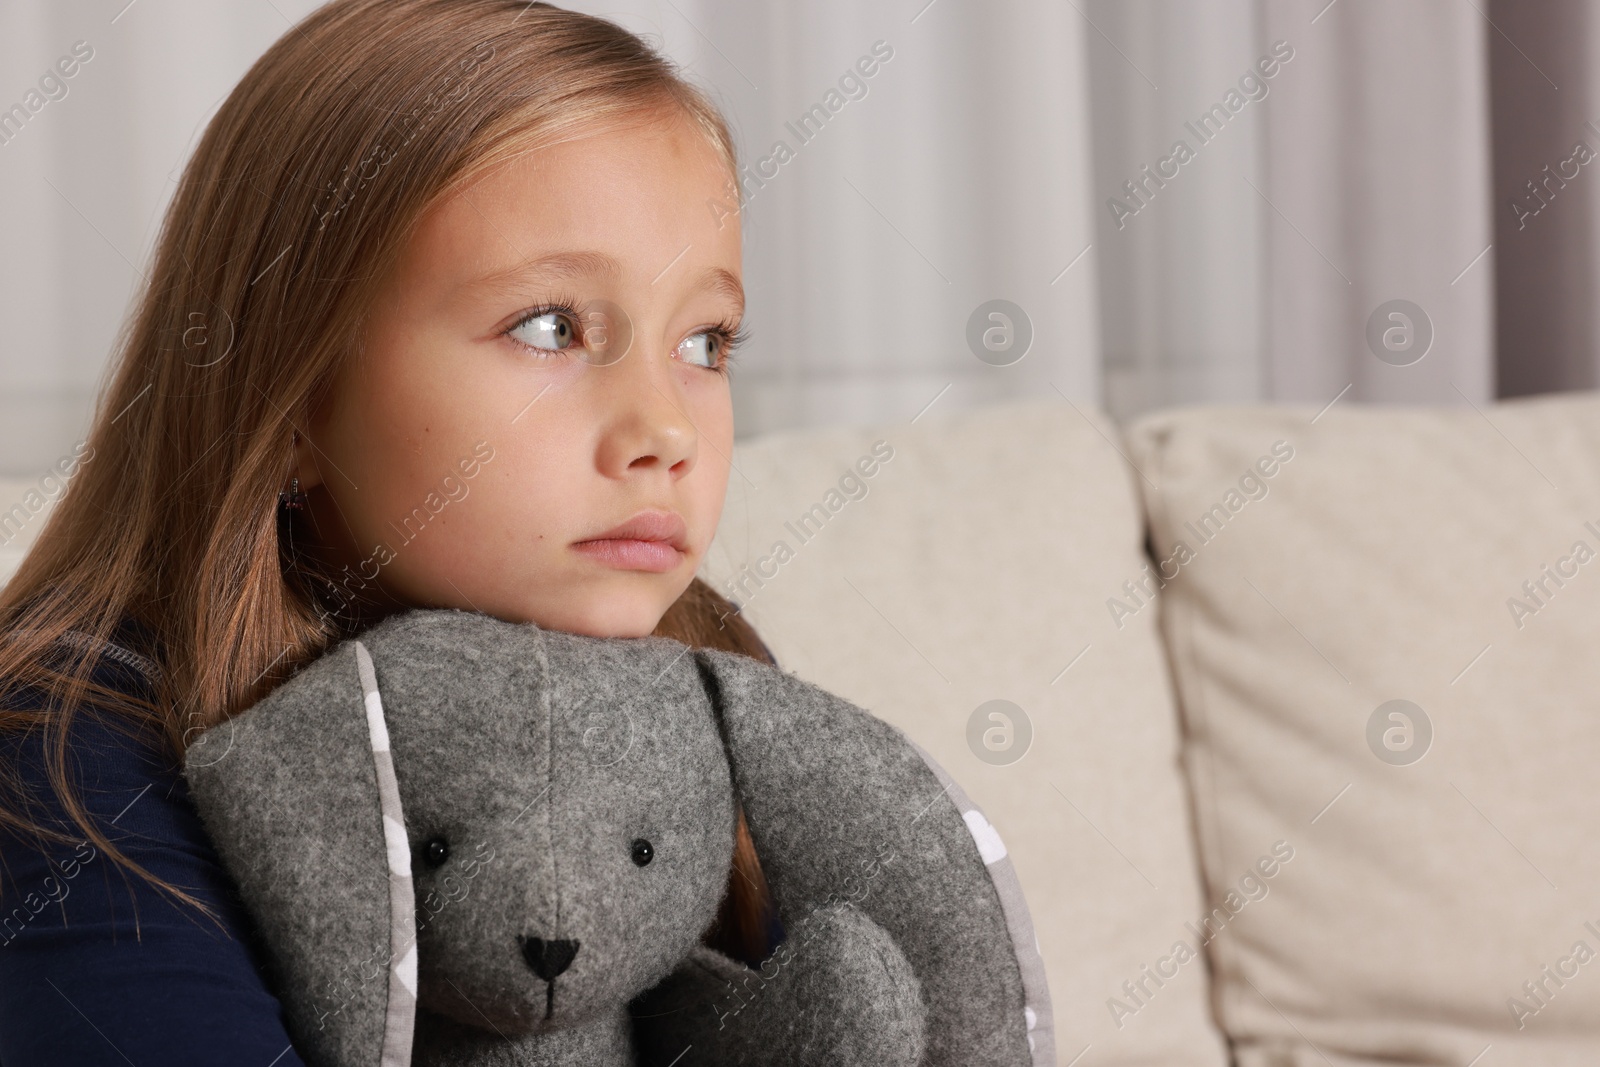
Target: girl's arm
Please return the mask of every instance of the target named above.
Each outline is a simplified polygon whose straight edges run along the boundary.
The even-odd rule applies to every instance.
[[[227,1063],[260,1067],[304,1067],[286,1032],[279,1003],[259,975],[249,921],[189,799],[186,782],[168,760],[109,726],[98,712],[85,708],[74,718],[69,753],[83,802],[105,834],[141,865],[209,904],[224,928],[110,862],[87,842],[74,848],[0,833],[0,1063],[7,1067],[150,1064],[181,1067]],[[45,775],[42,745],[33,737],[7,742],[0,757],[17,766],[37,802],[35,821],[74,831]],[[119,686],[126,676],[102,659],[95,680]]]

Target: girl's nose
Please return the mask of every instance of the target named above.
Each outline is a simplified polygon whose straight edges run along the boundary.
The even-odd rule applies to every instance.
[[[605,429],[597,459],[603,473],[619,478],[632,468],[656,466],[680,478],[692,468],[697,451],[699,431],[685,411],[686,404],[672,373],[675,368],[670,355],[648,351],[636,340],[626,357],[609,366],[592,368],[599,384],[595,395],[609,410],[599,418]]]

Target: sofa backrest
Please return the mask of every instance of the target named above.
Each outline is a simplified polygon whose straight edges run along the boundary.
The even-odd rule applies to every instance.
[[[1333,406],[1186,408],[1152,413],[1127,427],[1126,442],[1150,516],[1153,556],[1161,569],[1160,618],[1180,698],[1201,865],[1214,911],[1208,947],[1216,973],[1218,1015],[1242,1067],[1410,1062],[1491,1067],[1593,1065],[1600,1050],[1600,653],[1600,394],[1584,392],[1452,408]]]
[[[1136,476],[1120,453],[1116,428],[1101,415],[1060,402],[1034,401],[874,428],[832,428],[764,436],[735,446],[727,504],[701,575],[739,604],[784,667],[853,701],[902,729],[950,772],[999,832],[1025,890],[1048,975],[1058,1062],[1113,1067],[1217,1067],[1227,1061],[1223,1044],[1210,1019],[1206,963],[1197,953],[1175,952],[1204,913],[1178,756],[1177,722],[1154,610],[1116,624],[1105,600],[1141,573],[1143,532]],[[990,720],[993,700],[1018,707]]]

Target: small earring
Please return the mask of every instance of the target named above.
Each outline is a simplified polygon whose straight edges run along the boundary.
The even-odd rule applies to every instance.
[[[280,490],[279,497],[280,508],[296,510],[301,510],[305,508],[307,501],[307,494],[299,488],[298,476],[292,478],[291,490],[287,491]]]

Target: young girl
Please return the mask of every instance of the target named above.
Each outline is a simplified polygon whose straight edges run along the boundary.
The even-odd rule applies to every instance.
[[[728,364],[741,332],[739,195],[732,137],[713,105],[642,41],[609,22],[525,0],[333,0],[274,44],[212,119],[171,203],[144,290],[70,487],[0,600],[0,679],[0,1061],[7,1067],[70,1063],[297,1064],[245,915],[190,803],[179,770],[185,746],[200,732],[246,709],[330,645],[405,607],[455,607],[593,636],[658,636],[772,658],[735,607],[694,576],[723,506],[733,440]],[[755,965],[782,937],[742,815],[723,910],[706,943]]]

